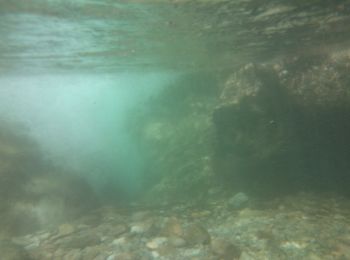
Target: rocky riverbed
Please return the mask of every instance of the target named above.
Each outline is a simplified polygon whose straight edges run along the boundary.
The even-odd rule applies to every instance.
[[[1,240],[1,259],[13,260],[34,259],[40,260],[53,259],[79,260],[180,259],[214,259],[238,259],[242,260],[255,259],[350,259],[350,199],[331,194],[325,195],[300,193],[292,196],[276,199],[254,199],[245,197],[244,203],[236,203],[244,194],[240,194],[229,198],[211,199],[203,203],[154,206],[131,205],[127,207],[103,207],[69,223],[64,223],[57,227],[24,236]]]

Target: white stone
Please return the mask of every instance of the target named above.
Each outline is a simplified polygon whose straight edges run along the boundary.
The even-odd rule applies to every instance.
[[[167,242],[167,238],[165,237],[157,237],[153,239],[147,243],[146,244],[147,248],[151,249],[152,250],[158,249],[159,247]]]
[[[159,256],[160,256],[158,252],[154,251],[151,252],[153,253],[151,253],[153,258],[159,258]]]
[[[146,230],[144,226],[138,225],[134,225],[136,226],[132,226],[130,230],[131,233],[137,234],[141,234],[145,232]]]
[[[123,237],[113,240],[112,244],[115,245],[119,245],[127,243],[126,242],[126,241],[125,237]]]
[[[116,255],[114,254],[109,256],[105,259],[108,260],[115,260],[116,259]]]

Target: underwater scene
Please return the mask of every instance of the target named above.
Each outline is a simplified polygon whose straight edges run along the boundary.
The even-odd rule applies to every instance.
[[[350,260],[350,0],[88,0],[0,0],[0,260],[319,260]]]

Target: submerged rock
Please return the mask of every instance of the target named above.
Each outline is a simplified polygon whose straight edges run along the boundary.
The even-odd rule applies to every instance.
[[[174,217],[172,217],[166,220],[162,229],[162,234],[164,234],[166,236],[177,236],[181,237],[183,235],[184,231],[183,225],[178,218]]]
[[[346,192],[345,182],[334,181],[337,179],[350,180],[350,175],[346,174],[347,170],[350,166],[350,156],[346,149],[350,143],[350,138],[348,134],[350,130],[350,92],[348,87],[350,80],[348,73],[350,61],[348,57],[337,59],[321,54],[304,55],[304,56],[287,57],[281,61],[263,64],[248,64],[229,76],[224,85],[220,98],[220,102],[213,114],[213,120],[216,127],[216,151],[214,159],[214,171],[224,178],[225,183],[237,188],[254,192],[275,193],[282,193],[308,186],[318,188],[333,186],[340,187]],[[334,179],[334,174],[339,177]]]
[[[221,239],[213,239],[211,243],[211,247],[214,253],[220,256],[220,259],[227,260],[225,259],[230,260],[239,259],[241,252],[240,248],[229,242],[225,240]]]
[[[186,228],[184,235],[184,238],[189,245],[208,244],[210,243],[211,239],[211,237],[207,230],[203,227],[199,225],[195,224],[193,224]]]
[[[248,203],[249,201],[249,197],[244,193],[240,192],[236,194],[231,198],[229,199],[228,203],[231,208],[236,209],[241,209],[245,207]]]
[[[148,248],[152,250],[154,250],[158,249],[163,246],[168,242],[168,239],[165,237],[157,237],[155,238],[154,238],[150,241],[146,243],[147,248]]]
[[[96,235],[92,233],[88,233],[84,234],[80,234],[76,236],[71,236],[56,242],[63,248],[72,249],[81,249],[97,245],[101,243],[101,238]]]

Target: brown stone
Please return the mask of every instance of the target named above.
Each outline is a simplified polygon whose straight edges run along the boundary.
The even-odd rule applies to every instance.
[[[87,247],[97,245],[101,243],[101,242],[100,238],[97,235],[93,234],[81,234],[81,235],[70,237],[68,237],[62,241],[57,242],[64,248],[78,248],[83,249]]]
[[[211,239],[210,235],[207,230],[203,227],[197,224],[193,224],[188,227],[187,227],[185,231],[184,238],[189,245],[204,244],[209,244]]]
[[[175,217],[172,217],[166,221],[164,226],[162,230],[162,234],[166,236],[177,236],[181,237],[183,234],[183,228],[181,223],[179,219]]]
[[[216,238],[218,239],[213,239],[211,242],[211,246],[212,250],[216,255],[220,256],[220,259],[227,260],[239,259],[241,252],[240,248],[226,240]]]

